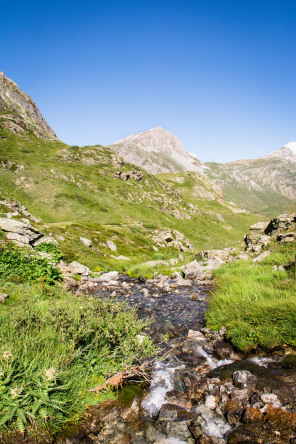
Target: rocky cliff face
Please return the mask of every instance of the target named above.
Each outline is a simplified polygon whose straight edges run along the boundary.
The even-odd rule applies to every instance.
[[[126,138],[119,140],[109,146],[123,157],[126,161],[142,167],[152,174],[161,173],[177,172],[186,170],[191,171],[202,171],[202,163],[186,151],[179,139],[170,132],[159,126],[145,132],[132,135]]]
[[[54,140],[58,138],[41,114],[37,106],[29,95],[20,90],[16,83],[6,77],[3,72],[0,72],[0,123],[11,132],[19,134],[31,131],[40,138]]]

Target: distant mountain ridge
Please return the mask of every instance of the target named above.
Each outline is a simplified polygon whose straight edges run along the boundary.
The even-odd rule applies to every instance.
[[[195,171],[202,172],[202,163],[186,151],[178,138],[169,131],[159,126],[142,133],[138,133],[117,141],[109,146],[114,150],[128,162],[132,163],[145,169],[152,174],[185,171]]]
[[[20,90],[16,83],[6,77],[4,73],[0,71],[0,118],[6,128],[15,133],[23,133],[27,131],[32,131],[37,137],[45,139],[55,140],[57,137],[54,131],[50,127],[40,112],[37,106],[30,96]]]
[[[170,132],[160,127],[156,127],[143,133],[135,134],[109,145],[127,161],[142,167],[153,174],[164,173],[175,173],[185,171],[199,172],[212,181],[222,189],[225,199],[251,211],[256,211],[269,206],[288,205],[295,203],[296,197],[296,142],[291,142],[267,156],[257,159],[239,160],[225,164],[213,163],[205,163],[195,158],[186,151],[179,139]]]

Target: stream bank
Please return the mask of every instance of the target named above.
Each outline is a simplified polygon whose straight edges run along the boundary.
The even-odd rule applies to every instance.
[[[165,360],[157,362],[152,371],[150,384],[130,383],[119,392],[117,401],[108,401],[90,409],[84,423],[70,437],[57,439],[56,444],[146,444],[150,443],[163,444],[206,444],[271,443],[280,444],[296,442],[296,388],[295,357],[288,348],[281,347],[268,353],[244,356],[235,352],[225,339],[225,329],[218,332],[208,330],[204,325],[204,318],[212,282],[208,280],[179,285],[173,280],[154,280],[139,282],[122,276],[110,286],[103,283],[93,289],[94,297],[109,297],[127,301],[131,305],[137,305],[139,316],[152,318],[149,331],[156,343],[160,343],[164,353],[168,353]]]

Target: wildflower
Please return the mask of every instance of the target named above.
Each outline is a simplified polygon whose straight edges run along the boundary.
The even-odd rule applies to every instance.
[[[51,369],[45,370],[45,375],[48,381],[52,381],[56,379],[55,378],[56,370],[53,368],[49,368]]]
[[[20,396],[21,390],[22,389],[15,388],[14,389],[10,389],[10,393],[12,398],[14,399]]]
[[[6,360],[12,359],[12,353],[9,351],[5,351],[2,356],[3,359]]]

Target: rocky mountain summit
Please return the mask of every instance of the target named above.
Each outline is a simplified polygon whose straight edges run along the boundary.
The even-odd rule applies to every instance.
[[[13,133],[20,134],[31,131],[40,138],[54,140],[58,138],[55,133],[51,128],[41,114],[37,106],[29,95],[20,90],[16,83],[6,77],[4,73],[0,71],[0,121],[2,121],[3,125]]]
[[[202,171],[202,163],[185,150],[180,140],[170,132],[159,126],[145,132],[132,135],[126,138],[114,142],[110,147],[123,157],[126,161],[142,167],[152,174],[175,172],[187,170],[190,171]]]

